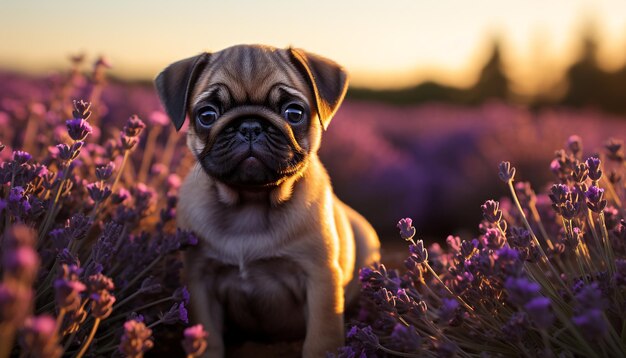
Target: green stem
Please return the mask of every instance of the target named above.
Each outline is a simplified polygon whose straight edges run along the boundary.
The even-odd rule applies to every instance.
[[[39,232],[38,243],[38,247],[41,247],[42,241],[46,234],[49,227],[50,223],[54,216],[54,212],[56,211],[56,206],[59,199],[66,179],[68,175],[71,162],[67,162],[63,170],[62,177],[56,192],[55,197],[49,209],[46,213],[44,220]]]
[[[608,261],[607,263],[607,267],[611,276],[612,276],[616,269],[615,266],[615,258],[607,228],[605,223],[604,214],[603,212],[599,212],[599,219],[602,235],[603,240]]]
[[[163,257],[163,255],[160,255],[147,266],[137,275],[129,282],[123,290],[121,290],[120,295],[124,293],[129,289],[140,279],[154,267]]]
[[[559,274],[553,266],[549,260],[538,240],[527,219],[525,215],[515,191],[513,184],[513,180],[511,179],[507,181],[507,182],[511,195],[517,208],[520,213],[521,217],[526,228],[529,232],[534,242],[537,246],[546,264],[554,276],[557,281],[570,293],[569,287],[564,283]]]
[[[90,333],[87,339],[83,344],[80,350],[76,356],[75,358],[82,358],[83,356],[86,352],[94,337],[100,323],[100,318],[96,318]]]
[[[130,154],[130,150],[126,150],[124,153],[123,159],[113,184],[111,188],[111,192],[114,193],[117,185],[119,181],[124,170],[124,168],[128,160],[128,158]]]
[[[174,298],[170,296],[171,297],[166,297],[149,303],[139,307],[133,309],[134,312],[138,312],[142,310],[159,304],[173,300]],[[120,314],[108,319],[108,321],[113,321],[126,316],[126,314]]]

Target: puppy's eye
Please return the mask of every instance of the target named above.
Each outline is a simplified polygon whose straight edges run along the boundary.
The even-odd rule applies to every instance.
[[[197,113],[196,119],[199,125],[206,128],[211,126],[217,120],[218,116],[218,112],[216,108],[212,106],[206,106],[199,109]]]
[[[293,103],[287,106],[284,110],[283,115],[286,120],[291,123],[295,124],[300,122],[305,116],[305,112],[304,108],[300,105]]]

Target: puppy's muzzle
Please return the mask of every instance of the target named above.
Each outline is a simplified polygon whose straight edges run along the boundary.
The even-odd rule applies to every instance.
[[[252,119],[244,119],[239,125],[237,129],[238,134],[242,140],[248,142],[253,143],[260,135],[264,129],[259,121]]]
[[[206,148],[211,148],[215,143],[220,134],[224,131],[233,126],[238,130],[238,135],[247,141],[253,142],[263,131],[267,131],[270,125],[282,133],[296,153],[305,154],[306,152],[298,143],[291,128],[283,119],[271,111],[263,107],[255,106],[243,106],[234,110],[227,116],[220,118],[211,130],[206,144]]]

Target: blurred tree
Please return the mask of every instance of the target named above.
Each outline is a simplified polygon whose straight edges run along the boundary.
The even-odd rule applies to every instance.
[[[567,86],[567,90],[561,102],[562,104],[577,107],[584,107],[593,106],[600,107],[606,102],[604,96],[606,95],[605,90],[608,83],[608,75],[599,67],[597,59],[598,43],[595,33],[589,26],[583,35],[581,43],[581,52],[578,59],[572,64],[566,72],[564,80]]]
[[[468,91],[468,102],[471,104],[481,103],[488,99],[493,99],[508,100],[510,97],[510,82],[505,72],[502,61],[500,40],[496,38],[492,44],[491,54],[482,69],[476,83]]]

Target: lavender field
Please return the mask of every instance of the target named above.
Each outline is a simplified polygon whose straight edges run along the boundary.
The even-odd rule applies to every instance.
[[[626,356],[626,280],[625,165],[623,144],[626,134],[626,119],[592,110],[552,107],[534,110],[493,101],[472,108],[436,103],[402,107],[347,100],[337,114],[324,137],[320,155],[329,172],[337,195],[366,216],[383,238],[383,264],[361,270],[362,307],[349,321],[346,346],[329,355],[340,357],[412,356],[430,357],[527,356]],[[189,327],[186,306],[190,297],[179,276],[180,251],[196,245],[195,235],[175,228],[177,188],[193,161],[184,147],[184,133],[176,133],[163,112],[152,86],[106,81],[107,62],[100,59],[86,77],[78,68],[81,59],[75,59],[74,70],[40,79],[0,71],[0,226],[2,234],[2,282],[0,286],[0,358],[11,356],[54,357],[65,356],[131,356],[174,354],[200,357],[207,334],[200,325]]]

